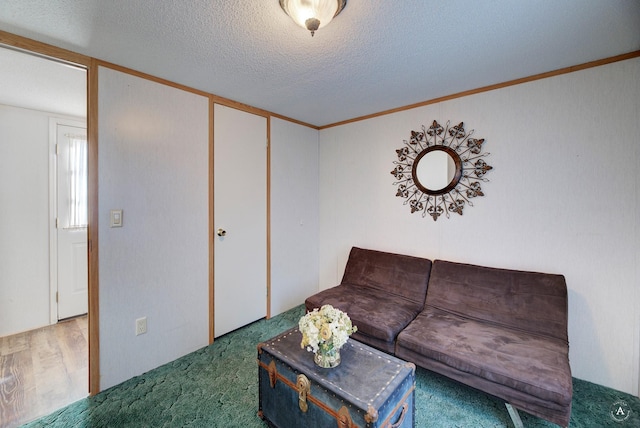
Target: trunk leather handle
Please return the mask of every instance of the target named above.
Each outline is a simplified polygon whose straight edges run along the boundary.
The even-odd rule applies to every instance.
[[[405,402],[402,407],[402,410],[399,418],[396,423],[387,425],[383,428],[397,428],[401,426],[407,413],[407,411],[409,407],[408,403]]]

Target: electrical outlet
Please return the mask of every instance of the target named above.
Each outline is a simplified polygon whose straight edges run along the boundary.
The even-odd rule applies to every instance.
[[[138,335],[145,334],[147,331],[147,317],[143,317],[136,320],[136,328],[135,332],[136,336]]]

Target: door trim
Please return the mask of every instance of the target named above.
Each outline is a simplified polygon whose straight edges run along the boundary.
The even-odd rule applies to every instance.
[[[267,131],[266,139],[267,143],[266,162],[266,258],[267,256],[266,265],[266,318],[267,320],[271,318],[271,117],[267,115],[266,120]]]
[[[208,232],[209,236],[209,304],[208,308],[209,312],[209,344],[213,344],[215,333],[215,320],[214,313],[215,303],[214,280],[215,276],[214,253],[215,244],[214,237],[214,231],[215,227],[214,222],[214,156],[214,110],[215,102],[214,97],[209,96],[209,187],[209,228]]]
[[[58,323],[57,298],[57,270],[58,266],[57,247],[57,227],[56,223],[57,211],[57,157],[56,153],[57,129],[58,119],[50,116],[49,121],[49,265],[50,310],[49,323],[51,325]]]
[[[96,59],[91,59],[87,69],[87,123],[88,159],[88,227],[87,231],[88,249],[88,324],[89,346],[89,394],[93,396],[100,392],[100,368],[99,359],[100,351],[99,328],[99,281],[98,208],[98,95],[98,68]]]

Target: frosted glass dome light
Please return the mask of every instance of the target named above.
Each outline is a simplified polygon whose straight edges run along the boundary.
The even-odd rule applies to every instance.
[[[310,31],[312,36],[314,35],[316,30],[325,26],[330,23],[332,19],[340,13],[345,7],[347,0],[280,0],[280,5],[285,12],[300,26]]]

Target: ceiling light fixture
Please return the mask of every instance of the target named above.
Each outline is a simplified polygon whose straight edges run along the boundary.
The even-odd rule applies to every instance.
[[[313,37],[316,30],[325,26],[330,23],[332,19],[340,13],[346,5],[347,0],[280,0],[280,6],[297,24],[310,31]]]

